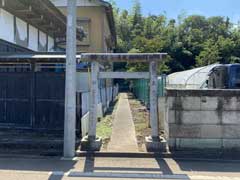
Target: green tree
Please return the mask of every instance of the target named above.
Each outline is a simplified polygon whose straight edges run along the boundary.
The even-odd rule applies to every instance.
[[[137,36],[140,36],[142,32],[143,28],[143,19],[141,11],[141,5],[139,1],[140,0],[134,0],[133,2],[133,6],[130,21],[131,19],[132,27],[132,34],[133,38]]]
[[[167,52],[168,56],[165,62],[160,65],[159,71],[170,73],[190,69],[199,66],[203,66],[217,62],[224,63],[231,63],[240,62],[240,27],[233,26],[229,19],[229,18],[217,16],[207,18],[203,16],[196,15],[188,16],[184,12],[180,14],[177,20],[173,19],[168,19],[165,14],[143,16],[141,12],[141,5],[139,0],[133,0],[133,7],[131,11],[123,10],[119,10],[113,0],[114,15],[116,23],[117,37],[118,43],[116,51],[126,53],[128,52],[133,53]],[[134,64],[130,63],[122,67],[132,71],[137,71],[148,70],[148,65],[140,63]]]
[[[224,38],[223,36],[219,36],[218,39],[217,44],[219,52],[221,58],[220,59],[220,63],[231,63],[232,60],[235,47],[235,45],[234,41],[230,38]]]
[[[213,39],[211,39],[209,40],[204,43],[204,47],[200,54],[196,58],[198,67],[199,66],[203,66],[212,64],[217,62],[221,59],[219,55],[218,45],[217,45]]]

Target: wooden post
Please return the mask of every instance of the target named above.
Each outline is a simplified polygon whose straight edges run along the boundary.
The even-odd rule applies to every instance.
[[[89,141],[95,141],[96,139],[96,131],[97,119],[97,115],[98,97],[98,79],[99,67],[99,63],[95,61],[91,63],[91,89],[90,106],[89,123],[89,130],[88,137]]]
[[[158,100],[158,93],[157,95],[158,87],[158,82],[157,71],[158,65],[156,60],[151,60],[153,61],[150,61],[149,69],[150,73],[150,120],[152,132],[151,131],[152,138],[157,138],[159,137],[158,112],[157,108]]]

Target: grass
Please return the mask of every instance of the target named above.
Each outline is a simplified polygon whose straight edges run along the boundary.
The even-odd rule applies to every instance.
[[[112,123],[113,117],[111,115],[107,115],[107,116],[101,119],[100,122],[97,123],[97,136],[101,137],[101,138],[105,139],[110,137],[112,132]]]
[[[110,104],[110,106],[107,111],[103,118],[101,118],[97,124],[97,136],[102,138],[103,143],[101,152],[102,151],[106,151],[107,150],[107,146],[109,142],[111,137],[112,131],[113,122],[117,106],[118,98],[118,96],[115,101]]]
[[[135,98],[133,94],[129,93],[129,95],[128,93],[129,101],[133,117],[135,127],[136,135],[137,140],[139,149],[140,152],[144,152],[146,151],[145,144],[145,137],[149,136],[151,133],[151,129],[149,126],[149,112],[147,109],[139,100],[135,99],[133,98]]]

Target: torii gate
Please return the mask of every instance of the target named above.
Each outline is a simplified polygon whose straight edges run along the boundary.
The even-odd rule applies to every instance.
[[[80,58],[81,61],[86,61],[91,62],[91,91],[90,114],[89,132],[88,137],[84,138],[82,142],[83,147],[85,143],[86,149],[93,151],[99,149],[100,141],[96,137],[97,111],[98,89],[98,79],[101,78],[121,78],[140,79],[145,78],[150,79],[150,116],[151,126],[152,130],[151,137],[146,139],[148,143],[147,142],[147,147],[154,150],[161,149],[165,143],[160,140],[159,137],[158,114],[157,109],[157,94],[158,86],[157,69],[158,61],[161,61],[166,54],[164,53],[152,53],[150,54],[82,54]],[[75,153],[75,139],[76,107],[75,95],[76,93],[76,0],[68,0],[67,17],[67,43],[66,52],[67,56],[66,65],[66,80],[65,103],[65,111],[64,134],[64,158],[70,158],[74,157]],[[135,73],[121,72],[99,72],[99,62],[147,62],[150,64],[149,68],[149,72],[139,72]]]
[[[91,94],[90,103],[89,126],[89,132],[87,137],[83,138],[82,143],[82,149],[89,151],[96,151],[100,150],[101,144],[101,140],[96,137],[97,114],[98,94],[98,80],[101,79],[150,79],[150,113],[151,133],[151,137],[146,137],[147,147],[150,151],[159,151],[163,150],[166,146],[166,142],[161,140],[159,137],[159,133],[158,112],[157,107],[158,109],[158,75],[157,77],[158,62],[163,60],[167,53],[154,53],[134,54],[130,54],[100,53],[96,53],[94,54],[82,54],[80,60],[80,61],[84,61],[91,62]],[[119,62],[124,62],[145,63],[149,63],[149,72],[99,72],[99,64],[106,62],[110,63]]]

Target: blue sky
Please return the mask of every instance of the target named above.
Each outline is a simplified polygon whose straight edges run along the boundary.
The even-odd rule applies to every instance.
[[[198,14],[208,16],[214,16],[218,15],[222,16],[226,16],[230,17],[231,21],[235,23],[237,23],[240,19],[240,0],[140,0],[140,1],[142,5],[142,11],[144,15],[148,15],[149,13],[159,15],[157,14],[162,14],[165,12],[168,18],[176,18],[180,13],[184,11],[188,15],[194,14]],[[119,7],[123,9],[131,9],[132,4],[133,0],[115,0],[118,6]]]

